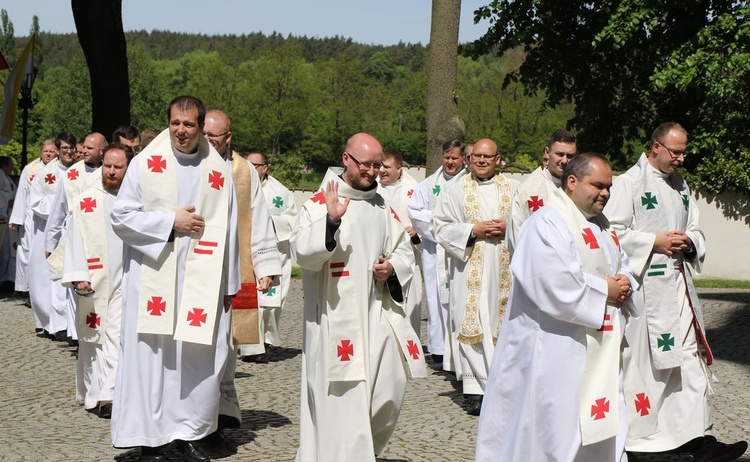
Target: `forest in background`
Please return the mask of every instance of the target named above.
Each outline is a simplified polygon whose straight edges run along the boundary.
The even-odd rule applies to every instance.
[[[294,183],[299,177],[300,166],[323,172],[328,165],[338,164],[347,137],[362,130],[374,134],[386,149],[401,149],[408,164],[424,164],[426,140],[425,111],[427,48],[420,44],[364,45],[342,37],[316,38],[260,34],[214,36],[156,31],[127,32],[132,124],[141,130],[166,127],[166,105],[175,95],[190,94],[201,98],[208,108],[220,108],[231,116],[234,150],[260,149],[271,155],[272,173]],[[489,137],[497,141],[503,160],[521,170],[535,168],[551,131],[564,126],[573,114],[573,104],[562,104],[553,109],[545,106],[545,95],[529,95],[518,81],[502,86],[506,76],[521,67],[525,56],[519,47],[499,56],[486,55],[476,59],[459,56],[457,97],[460,114],[467,126],[467,140]],[[89,132],[91,124],[90,86],[87,66],[75,34],[52,34],[41,32],[38,36],[35,63],[39,71],[32,95],[38,102],[30,114],[29,159],[37,158],[39,142],[65,129],[81,137]],[[6,33],[0,46],[11,64],[29,38],[8,38]],[[0,147],[0,154],[18,158],[20,143]],[[20,125],[15,140],[21,141]]]

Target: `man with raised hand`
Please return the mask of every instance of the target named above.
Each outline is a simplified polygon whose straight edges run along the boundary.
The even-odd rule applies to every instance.
[[[319,191],[301,207],[296,226],[290,242],[293,256],[302,269],[304,290],[304,326],[302,362],[302,376],[299,462],[372,462],[385,447],[395,428],[403,401],[408,377],[426,377],[426,370],[419,338],[412,329],[403,308],[404,297],[413,273],[414,259],[408,235],[376,189],[376,178],[383,162],[383,150],[377,139],[367,133],[358,133],[349,138],[342,156],[343,168],[329,168]]]
[[[612,190],[612,198],[605,209],[630,260],[633,271],[642,285],[633,298],[643,316],[628,323],[626,333],[627,344],[624,366],[625,371],[638,370],[646,381],[646,389],[626,389],[628,401],[649,402],[649,413],[657,416],[658,432],[643,436],[630,433],[626,450],[636,452],[664,452],[691,453],[696,461],[730,461],[738,458],[748,449],[745,440],[731,444],[720,443],[713,435],[713,420],[709,403],[711,373],[708,368],[713,363],[713,356],[707,340],[700,303],[693,283],[691,271],[700,272],[706,253],[705,239],[700,227],[699,212],[686,183],[677,171],[687,155],[688,133],[682,126],[673,122],[666,122],[657,127],[651,137],[649,148],[629,170],[615,180]]]
[[[164,460],[161,450],[172,441],[188,460],[201,462],[211,460],[199,441],[217,430],[221,392],[220,385],[232,347],[230,310],[233,296],[240,290],[237,233],[237,212],[231,171],[222,157],[202,136],[206,108],[201,101],[192,96],[179,96],[170,103],[167,110],[169,127],[153,140],[129,168],[113,206],[112,227],[123,242],[123,300],[121,346],[112,411],[112,440],[115,447],[141,447],[141,460]]]
[[[628,426],[620,369],[620,347],[625,317],[634,314],[628,302],[635,284],[624,253],[602,212],[609,197],[613,174],[606,160],[597,154],[578,155],[568,163],[562,177],[563,189],[553,191],[548,198],[547,204],[530,217],[520,238],[511,265],[513,288],[493,361],[478,428],[476,461],[540,461],[625,462],[624,441]]]
[[[517,240],[521,227],[533,212],[540,209],[553,191],[561,187],[561,178],[565,167],[577,152],[577,144],[575,135],[565,129],[558,129],[552,135],[543,153],[543,165],[535,170],[521,183],[513,200],[507,240],[509,249],[513,253],[515,241]]]
[[[77,330],[80,340],[76,374],[76,398],[84,403],[84,409],[97,411],[100,418],[111,418],[112,405],[120,342],[122,295],[121,285],[123,268],[122,261],[123,247],[121,239],[114,233],[110,216],[114,202],[130,162],[134,155],[130,147],[119,143],[111,143],[104,148],[101,180],[84,189],[74,200],[66,238],[65,255],[61,282],[67,286],[73,288],[78,295],[76,318]]]
[[[431,175],[417,185],[407,205],[408,215],[414,229],[422,242],[421,262],[428,313],[427,335],[428,339],[427,348],[436,367],[455,372],[460,366],[455,359],[457,345],[447,334],[451,323],[449,309],[449,283],[446,265],[446,257],[444,249],[438,245],[430,229],[430,223],[437,202],[449,181],[461,179],[468,172],[464,167],[464,144],[459,140],[452,140],[443,144],[442,166]]]
[[[470,415],[479,415],[482,400],[496,340],[505,309],[510,288],[509,262],[510,256],[504,241],[512,196],[518,183],[495,171],[500,162],[496,144],[489,138],[475,142],[470,160],[470,173],[459,180],[450,183],[437,204],[431,224],[431,233],[449,256],[450,292],[451,337],[458,340],[457,360],[459,364],[457,378],[462,381],[465,409]]]

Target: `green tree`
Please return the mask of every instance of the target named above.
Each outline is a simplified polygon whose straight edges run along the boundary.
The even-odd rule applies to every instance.
[[[2,9],[0,12],[0,50],[10,66],[14,66],[17,55],[16,44],[14,34],[14,27],[6,10]]]
[[[737,168],[746,173],[749,113],[746,109],[750,86],[747,63],[750,40],[750,12],[746,1],[724,0],[688,0],[677,2],[650,0],[609,0],[560,2],[555,0],[495,0],[475,12],[475,19],[490,19],[492,25],[486,34],[469,48],[474,56],[523,46],[527,56],[519,71],[510,75],[505,82],[520,79],[528,93],[543,89],[548,104],[553,107],[563,102],[575,102],[575,115],[569,123],[578,130],[582,148],[608,152],[616,167],[624,168],[633,162],[641,152],[631,152],[633,144],[642,144],[660,122],[671,120],[680,122],[693,134],[691,148],[701,154],[688,159],[697,176],[692,179],[715,191],[726,188],[750,192],[750,180],[746,175],[723,172],[724,168]]]
[[[164,80],[157,70],[156,62],[152,60],[145,48],[142,44],[136,44],[128,48],[128,65],[131,99],[131,124],[142,131],[146,129],[163,129],[166,125],[166,107],[171,98]],[[108,138],[111,134],[105,134]]]
[[[69,131],[77,137],[83,137],[91,131],[91,98],[90,83],[86,69],[86,63],[81,53],[72,59],[67,67],[56,67],[49,69],[45,72],[45,78],[35,84],[34,91],[39,96],[39,100],[33,112],[39,117],[39,126],[35,136],[29,139],[40,141],[45,138],[51,138],[61,131]],[[106,137],[112,133],[104,133]]]

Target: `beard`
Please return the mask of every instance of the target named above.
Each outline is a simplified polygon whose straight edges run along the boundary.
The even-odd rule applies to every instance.
[[[103,176],[102,179],[102,185],[105,190],[112,190],[116,191],[120,188],[122,181],[122,179],[117,178],[113,179]]]

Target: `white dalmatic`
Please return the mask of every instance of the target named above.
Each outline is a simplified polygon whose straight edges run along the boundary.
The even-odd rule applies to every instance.
[[[413,227],[407,209],[407,204],[413,195],[418,183],[407,172],[402,171],[401,177],[389,186],[378,183],[378,192],[394,211],[398,220],[406,227]],[[414,276],[410,284],[405,300],[405,308],[413,328],[419,337],[421,331],[421,304],[423,288],[421,277],[421,260],[420,256],[422,248],[421,244],[416,244],[412,240],[412,249],[415,259]]]
[[[212,344],[206,344],[178,341],[171,335],[141,334],[137,332],[139,293],[144,258],[157,259],[167,246],[174,223],[175,212],[145,212],[140,168],[135,158],[129,167],[114,205],[112,215],[113,228],[124,244],[122,289],[123,293],[121,344],[112,414],[112,439],[114,447],[159,446],[178,439],[190,441],[201,439],[216,430],[218,421],[221,379],[232,347],[230,314],[223,307],[224,294],[236,294],[240,287],[236,232],[237,225],[234,187],[230,175],[222,174],[221,188],[229,188],[229,219],[222,282],[218,290],[217,308]],[[198,204],[202,181],[201,154],[208,146],[201,137],[199,144],[201,151],[196,154],[188,155],[175,151],[159,154],[163,156],[174,155],[177,182],[177,199],[179,208]],[[175,233],[174,241],[178,245],[175,306],[180,306],[191,234]],[[160,159],[153,158],[153,171],[161,168]],[[148,148],[138,156],[151,155]],[[217,287],[208,287],[204,290],[215,291]],[[158,142],[158,136],[149,147]]]
[[[472,230],[475,222],[496,219],[508,219],[511,198],[518,183],[499,174],[487,180],[476,181],[472,175],[451,183],[443,198],[437,204],[431,226],[432,231],[439,243],[450,256],[450,308],[452,323],[450,334],[451,338],[458,341],[458,379],[463,381],[463,394],[483,394],[498,332],[510,284],[508,272],[509,256],[504,240],[496,238],[482,239],[472,239]]]
[[[62,281],[69,287],[73,287],[73,283],[81,281],[89,282],[95,293],[86,300],[80,300],[76,303],[80,337],[76,376],[76,399],[83,402],[85,409],[94,409],[101,403],[113,400],[116,371],[119,356],[122,302],[122,262],[123,246],[122,241],[113,231],[110,217],[116,195],[97,184],[85,189],[75,201],[68,227]],[[96,277],[97,273],[106,271],[106,277]]]

